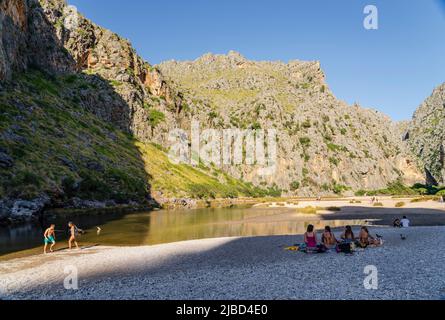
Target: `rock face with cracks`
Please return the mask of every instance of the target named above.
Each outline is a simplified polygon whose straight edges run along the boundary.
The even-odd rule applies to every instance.
[[[421,104],[414,114],[413,118],[405,132],[404,136],[408,142],[413,153],[418,159],[420,167],[424,168],[426,181],[431,185],[445,184],[445,153],[444,149],[445,141],[445,83],[435,88],[431,95]]]
[[[249,166],[232,167],[227,170],[233,175],[260,184],[274,184],[290,193],[309,195],[320,193],[341,193],[349,190],[382,188],[397,180],[410,184],[421,181],[422,177],[402,139],[401,126],[380,112],[355,105],[351,106],[337,99],[329,89],[319,62],[293,61],[287,62],[250,61],[234,50],[226,55],[207,54],[193,61],[168,61],[157,66],[171,87],[183,93],[183,100],[196,118],[204,125],[215,128],[232,127],[247,129],[276,129],[278,133],[278,168],[275,175],[263,178]]]

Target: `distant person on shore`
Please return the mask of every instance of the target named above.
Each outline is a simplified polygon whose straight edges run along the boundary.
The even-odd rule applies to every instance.
[[[70,237],[68,243],[69,248],[71,251],[73,241],[77,249],[79,249],[79,248],[78,244],[76,240],[76,236],[77,236],[79,232],[77,226],[75,225],[71,222],[68,223],[68,224],[70,235]]]
[[[330,249],[336,246],[338,242],[338,241],[335,236],[331,230],[330,226],[326,226],[322,235],[321,240],[322,243],[325,247]]]
[[[353,242],[355,239],[355,237],[351,226],[347,225],[349,226],[346,226],[344,231],[341,236],[341,239],[345,242]]]
[[[50,242],[51,243],[50,250],[50,252],[53,252],[53,248],[55,245],[56,244],[55,239],[55,225],[51,223],[50,227],[45,230],[44,235],[44,254],[47,254],[47,246]]]
[[[410,220],[405,216],[404,215],[402,219],[401,219],[400,223],[403,229],[404,228],[408,228],[410,225]]]
[[[314,230],[314,226],[310,224],[309,224],[307,228],[307,230],[304,235],[304,243],[306,244],[307,248],[311,248],[312,249],[317,248],[317,238],[316,233]]]

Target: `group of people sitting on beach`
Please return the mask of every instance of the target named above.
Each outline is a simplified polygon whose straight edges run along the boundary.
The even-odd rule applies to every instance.
[[[355,246],[356,247],[365,248],[369,246],[379,246],[383,244],[381,236],[377,235],[373,237],[366,226],[362,226],[357,237],[355,236],[351,226],[346,226],[339,239],[337,239],[335,235],[331,230],[330,226],[325,227],[321,237],[321,241],[319,244],[316,232],[313,225],[309,224],[304,235],[304,243],[298,247],[300,250],[308,253],[320,253],[335,249],[338,252],[351,253]]]
[[[51,224],[49,228],[46,229],[43,236],[44,236],[44,254],[47,254],[47,248],[48,244],[52,244],[50,246],[50,252],[53,252],[53,249],[56,243],[56,235],[55,224]],[[73,242],[77,249],[79,249],[79,248],[76,237],[79,233],[80,235],[81,230],[77,228],[78,227],[71,222],[68,223],[69,232],[70,238],[69,236],[68,245],[69,249],[73,248],[72,247]]]

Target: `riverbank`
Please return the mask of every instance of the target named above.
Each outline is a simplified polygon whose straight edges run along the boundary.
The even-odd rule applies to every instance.
[[[366,249],[350,256],[334,253],[307,255],[299,252],[285,251],[284,247],[302,241],[302,236],[240,237],[197,240],[142,247],[91,247],[72,252],[62,251],[46,256],[41,255],[7,261],[0,263],[0,291],[2,299],[312,299],[442,299],[445,294],[445,285],[442,278],[445,256],[437,253],[445,249],[445,227],[414,227],[403,231],[407,236],[406,241],[400,238],[400,229],[385,228],[371,229],[383,235],[386,242],[383,247]],[[363,285],[364,269],[368,265],[376,265],[378,272],[378,290],[366,290]],[[64,290],[63,281],[67,274],[63,272],[67,266],[78,268],[79,290]]]
[[[85,244],[100,244],[106,246],[133,246],[150,245],[207,238],[288,235],[303,233],[309,223],[320,229],[326,225],[341,228],[347,225],[357,226],[361,225],[390,226],[395,219],[407,215],[414,226],[436,226],[445,225],[445,204],[435,201],[424,201],[404,199],[405,204],[402,208],[395,205],[401,200],[388,197],[380,199],[382,206],[374,208],[369,199],[363,198],[358,199],[334,198],[317,201],[313,199],[276,199],[272,202],[262,199],[263,204],[253,206],[248,203],[209,208],[165,210],[136,212],[106,211],[102,213],[77,213],[73,216],[67,216],[65,212],[55,213],[55,220],[47,220],[42,223],[0,228],[0,261],[4,261],[41,253],[42,235],[49,222],[56,225],[58,242],[55,249],[60,249],[66,246],[66,222],[72,221],[87,233],[79,240]],[[318,209],[314,212],[307,210],[308,206]],[[102,230],[100,235],[96,235],[98,225]]]
[[[144,204],[135,203],[127,204],[118,204],[111,202],[89,201],[78,201],[75,206],[71,204],[66,207],[53,208],[50,206],[45,207],[47,202],[40,200],[26,201],[22,200],[12,201],[6,201],[0,200],[0,226],[21,225],[28,223],[38,222],[42,220],[47,220],[51,221],[55,217],[63,217],[69,219],[74,217],[102,215],[112,213],[126,213],[142,211],[155,211],[163,209],[168,210],[194,209],[209,208],[224,208],[238,206],[250,206],[260,203],[273,200],[275,198],[258,198],[240,197],[238,198],[200,199],[184,198],[164,198],[157,200],[154,199]]]

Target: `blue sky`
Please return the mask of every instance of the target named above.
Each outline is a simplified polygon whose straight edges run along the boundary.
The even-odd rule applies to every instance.
[[[434,88],[445,81],[445,0],[289,0],[142,0],[67,0],[88,18],[130,40],[140,55],[153,64],[172,59],[179,60],[193,60],[205,53],[226,53],[230,50],[238,51],[251,60],[319,60],[326,74],[328,84],[337,97],[351,104],[357,102],[366,107],[372,107],[389,115],[395,120],[410,119],[415,109],[431,93]],[[363,26],[363,8],[369,4],[376,5],[379,11],[379,30],[365,30]]]

